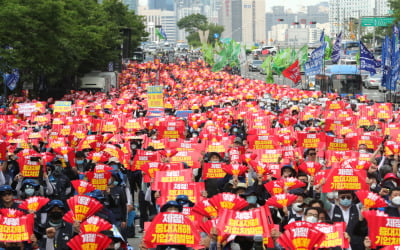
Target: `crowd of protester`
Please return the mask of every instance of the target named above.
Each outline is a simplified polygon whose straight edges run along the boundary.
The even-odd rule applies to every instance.
[[[104,205],[95,215],[115,226],[111,229],[101,232],[112,240],[107,249],[127,249],[127,238],[142,237],[148,223],[160,212],[181,212],[186,207],[197,206],[186,194],[180,194],[162,204],[156,201],[167,192],[154,187],[155,175],[153,171],[167,171],[191,169],[192,182],[205,182],[199,200],[209,199],[221,193],[233,193],[248,203],[241,211],[252,210],[266,205],[266,201],[274,196],[264,185],[269,182],[294,178],[304,184],[297,188],[284,187],[282,193],[297,195],[294,204],[280,208],[268,206],[275,226],[269,233],[276,249],[284,249],[277,240],[289,224],[300,221],[312,223],[326,223],[345,222],[345,238],[349,240],[351,249],[370,249],[371,241],[368,237],[369,226],[362,213],[370,208],[362,205],[356,194],[357,190],[337,190],[322,192],[327,180],[323,178],[316,183],[316,175],[301,170],[299,166],[310,161],[319,165],[321,170],[327,170],[350,159],[363,156],[366,160],[362,169],[366,174],[367,191],[374,192],[384,199],[387,206],[377,209],[392,217],[400,217],[400,192],[398,166],[398,152],[389,147],[389,142],[399,143],[390,129],[396,130],[398,111],[390,104],[373,103],[362,95],[350,100],[334,94],[325,95],[317,91],[306,91],[244,78],[224,72],[212,72],[202,60],[186,64],[130,63],[120,76],[120,88],[107,93],[70,92],[61,101],[72,101],[71,110],[61,113],[53,99],[43,102],[20,97],[2,116],[2,135],[5,149],[0,172],[0,208],[18,209],[27,214],[34,213],[34,229],[29,242],[0,242],[2,249],[69,249],[68,241],[80,234],[82,221],[67,222],[64,217],[70,209],[68,201],[79,193],[71,182],[78,180],[93,182],[89,177],[101,164],[110,173],[104,190],[96,189],[83,194]],[[256,237],[240,235],[224,241],[217,240],[219,231],[213,227],[210,232],[200,232],[202,246],[206,249],[263,249]],[[252,140],[259,135],[269,136],[273,142],[271,148],[280,155],[267,163],[280,166],[274,171],[258,172],[245,157],[247,153],[255,161],[263,161]],[[299,134],[306,134],[352,140],[346,153],[336,155],[337,162],[333,162],[325,141],[311,147],[303,147],[299,142]],[[204,164],[242,165],[239,175],[229,171],[221,178],[204,178]],[[175,143],[188,143],[198,154],[193,163],[171,161],[178,150]],[[161,109],[149,107],[150,101],[147,86],[161,85],[164,98]],[[38,177],[25,177],[21,170],[21,157],[37,162],[42,167]],[[49,198],[49,202],[37,211],[29,211],[19,208],[25,199],[37,196]],[[41,103],[45,107],[28,114],[21,113],[20,103]],[[178,130],[175,137],[168,137],[166,122],[173,122]],[[157,245],[157,249],[187,249],[187,246],[176,244]],[[118,154],[105,154],[96,159],[95,154],[104,152],[105,144]],[[209,151],[213,142],[221,144],[224,150]],[[68,147],[73,156],[54,147],[61,142],[57,147]],[[154,156],[143,164],[138,155]],[[340,121],[334,129],[328,120]],[[147,249],[146,241],[142,241],[140,248]],[[92,136],[102,147],[94,146]]]

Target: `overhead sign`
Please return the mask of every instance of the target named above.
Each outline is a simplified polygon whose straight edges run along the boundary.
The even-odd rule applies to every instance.
[[[393,17],[362,17],[361,22],[361,26],[366,27],[372,27],[379,26],[384,27],[389,25],[392,24],[395,18]]]

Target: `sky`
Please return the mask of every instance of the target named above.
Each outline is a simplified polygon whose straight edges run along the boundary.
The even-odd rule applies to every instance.
[[[298,11],[303,6],[315,5],[316,4],[324,1],[326,2],[329,0],[267,0],[266,3],[266,11],[270,11],[270,7],[275,6],[285,6],[285,9],[291,8],[294,11]]]
[[[270,11],[272,6],[285,6],[285,9],[289,9],[290,8],[294,11],[298,11],[300,10],[302,6],[314,5],[323,1],[329,1],[327,0],[266,0],[266,11]],[[139,4],[141,5],[145,5],[147,2],[147,0],[139,0]]]

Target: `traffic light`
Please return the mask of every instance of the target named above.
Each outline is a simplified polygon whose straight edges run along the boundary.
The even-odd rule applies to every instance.
[[[284,19],[277,19],[278,22],[280,22],[284,21]]]
[[[316,24],[316,21],[310,21],[310,24]]]
[[[299,25],[299,22],[293,22],[292,25]]]

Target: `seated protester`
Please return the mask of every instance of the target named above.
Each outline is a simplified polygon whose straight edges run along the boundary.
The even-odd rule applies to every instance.
[[[102,231],[100,233],[105,235],[113,241],[109,244],[105,250],[114,250],[116,249],[121,250],[128,249],[128,244],[120,234],[116,228],[112,228],[112,230]]]
[[[284,163],[284,164],[281,168],[281,178],[296,177],[297,175],[296,169],[289,163]]]
[[[47,205],[45,209],[47,213],[47,219],[45,224],[38,225],[35,231],[37,232],[36,235],[38,242],[39,248],[45,250],[52,249],[56,250],[61,249],[70,249],[67,245],[68,241],[72,238],[79,233],[80,224],[75,222],[73,226],[71,223],[66,222],[62,219],[67,210],[66,206],[64,204],[61,200],[51,200]]]
[[[105,203],[105,198],[102,191],[97,189],[93,191],[84,195],[86,195],[95,199],[103,204],[103,208],[95,214],[97,216],[107,221],[111,224],[116,225],[117,223],[115,216],[111,211],[111,210],[104,205]]]
[[[257,192],[257,186],[252,186],[248,188],[247,189],[245,193],[240,194],[241,197],[246,199],[246,200],[249,204],[250,205],[242,210],[247,210],[258,207],[264,205],[265,205],[265,201],[259,192]]]
[[[53,186],[50,182],[48,177],[46,173],[43,176],[44,185],[40,185],[40,182],[36,179],[25,179],[24,180],[22,176],[19,176],[18,181],[17,188],[16,186],[17,195],[19,198],[23,200],[29,197],[36,196],[47,196],[45,197],[52,195],[54,192]]]
[[[64,170],[62,166],[61,167],[62,162],[58,160],[53,164],[55,165],[49,165],[50,172],[48,174],[50,183],[54,186],[53,187],[54,191],[52,195],[49,196],[50,198],[64,201],[64,202],[73,195],[73,189],[71,184],[71,180],[64,174]]]
[[[176,198],[176,202],[177,202],[183,207],[193,207],[195,204],[191,201],[190,201],[188,196],[186,195],[178,195]]]
[[[1,186],[0,187],[0,199],[1,197],[0,204],[0,208],[13,208],[18,209],[19,204],[14,201],[14,195],[16,195],[16,192],[11,186],[7,185],[3,185]]]

